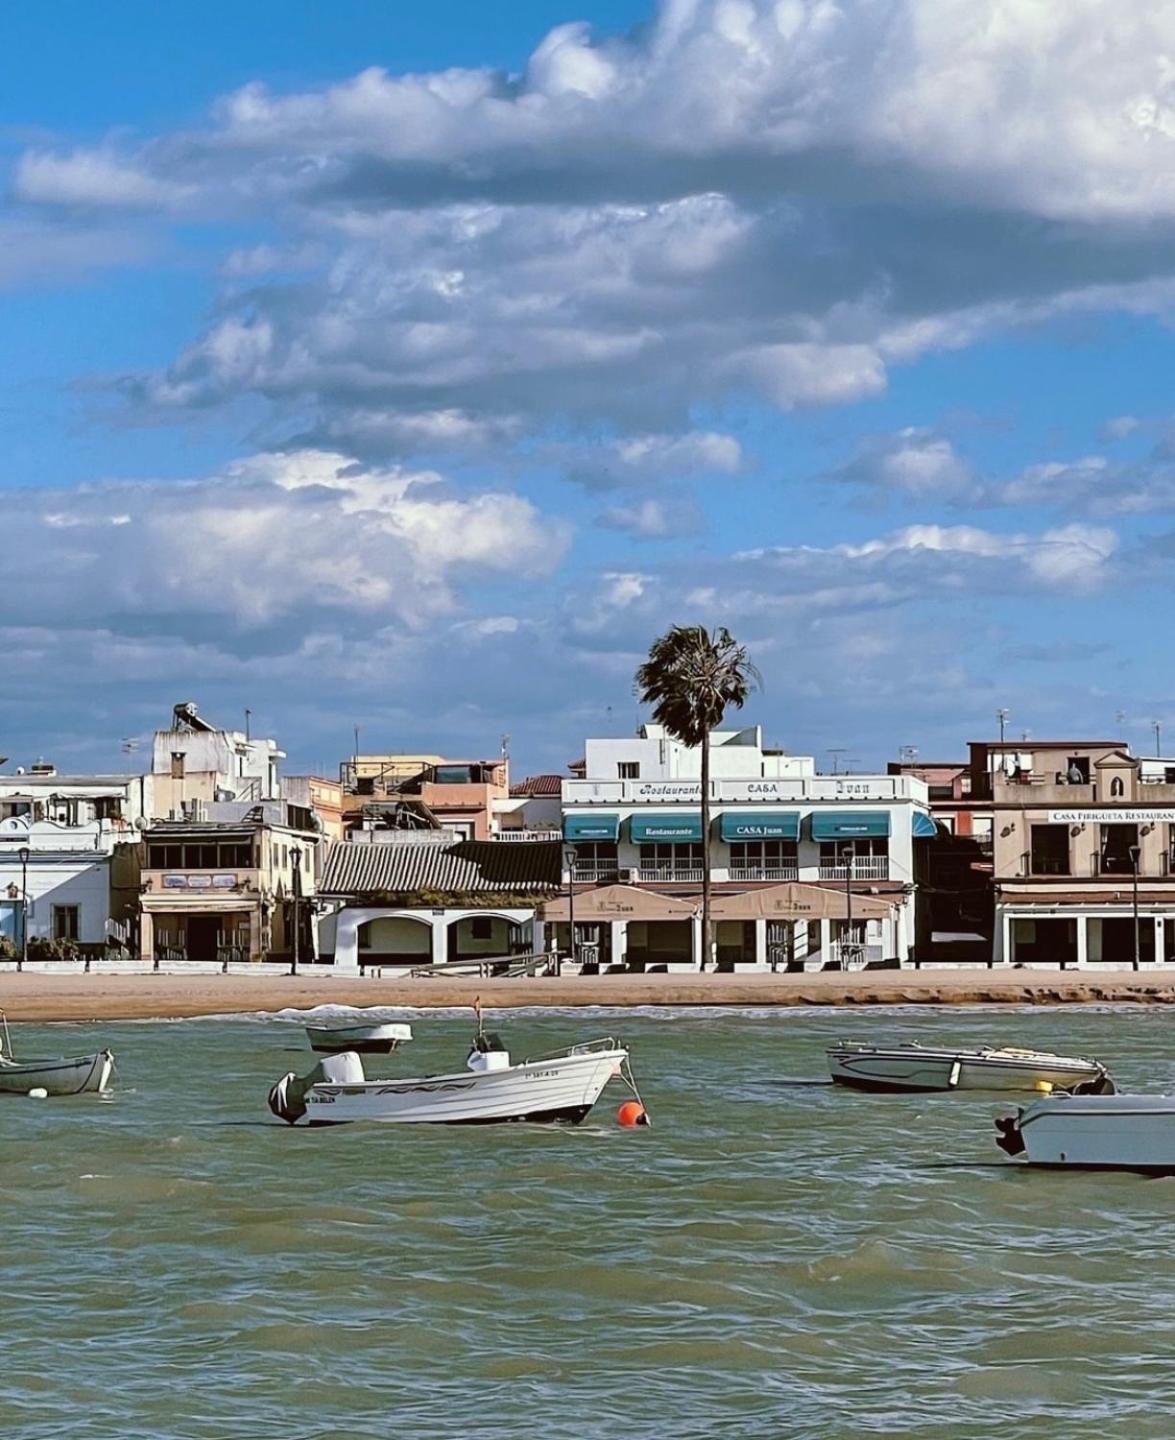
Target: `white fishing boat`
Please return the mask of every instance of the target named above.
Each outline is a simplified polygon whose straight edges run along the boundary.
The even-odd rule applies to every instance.
[[[66,1096],[87,1093],[100,1093],[105,1090],[113,1070],[114,1058],[108,1049],[91,1055],[69,1058],[34,1058],[18,1060],[11,1053],[11,1043],[6,1019],[0,1011],[0,1095],[15,1095],[28,1096],[31,1092],[43,1093],[48,1096]]]
[[[1108,1095],[1066,1095],[1045,1097],[996,1121],[997,1143],[1006,1153],[1034,1165],[1129,1170],[1164,1174],[1175,1173],[1175,1097],[1112,1094]]]
[[[399,1044],[413,1040],[411,1027],[408,1023],[370,1022],[365,1023],[304,1027],[312,1049],[318,1053],[335,1054],[348,1051],[364,1054],[391,1054]]]
[[[862,1089],[889,1091],[1010,1090],[1052,1089],[1104,1094],[1114,1086],[1104,1066],[1095,1060],[1011,1047],[966,1049],[905,1044],[889,1047],[843,1042],[826,1050],[833,1082]]]
[[[328,1057],[302,1078],[289,1073],[273,1086],[267,1099],[271,1113],[290,1124],[323,1125],[353,1122],[465,1124],[504,1122],[581,1122],[612,1078],[621,1078],[636,1096],[626,1049],[610,1038],[599,1039],[514,1064],[498,1036],[478,1030],[463,1071],[408,1079],[367,1079],[360,1057],[354,1051]]]

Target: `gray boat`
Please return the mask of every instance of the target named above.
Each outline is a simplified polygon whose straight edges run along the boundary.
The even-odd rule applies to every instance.
[[[0,1095],[16,1095],[27,1096],[32,1092],[42,1092],[48,1096],[65,1096],[105,1091],[113,1070],[114,1058],[111,1051],[105,1050],[90,1055],[70,1058],[44,1058],[16,1059],[12,1054],[6,1017],[0,1012],[1,1037],[0,1042]]]

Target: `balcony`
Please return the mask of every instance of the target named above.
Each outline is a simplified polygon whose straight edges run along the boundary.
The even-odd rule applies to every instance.
[[[889,880],[889,857],[858,857],[851,861],[851,874],[844,864],[824,861],[819,864],[819,880]]]
[[[562,831],[554,828],[546,829],[535,828],[531,829],[515,828],[517,829],[504,829],[493,833],[489,838],[494,840],[506,842],[549,842],[563,839]]]
[[[641,882],[700,882],[703,878],[703,868],[699,866],[669,864],[642,864],[639,868],[639,878]]]
[[[614,882],[618,876],[618,867],[615,861],[609,862],[578,862],[573,866],[572,877],[575,883],[590,883],[595,884],[607,881]]]
[[[796,881],[799,877],[798,864],[793,863],[772,866],[758,865],[730,866],[728,873],[731,881]]]

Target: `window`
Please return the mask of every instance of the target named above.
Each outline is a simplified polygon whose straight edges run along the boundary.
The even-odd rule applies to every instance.
[[[730,871],[739,879],[741,872],[785,872],[774,876],[768,873],[765,878],[794,878],[798,868],[798,847],[797,842],[777,839],[730,843]],[[747,874],[740,878],[752,878]]]
[[[147,869],[176,870],[182,868],[182,847],[178,844],[165,844],[157,842],[150,842],[147,848]]]
[[[212,869],[216,867],[217,861],[217,848],[216,844],[200,843],[189,843],[184,845],[184,869]]]
[[[1030,873],[1034,875],[1070,875],[1069,837],[1067,826],[1054,824],[1033,824],[1031,828],[1030,849]]]
[[[634,780],[640,778],[640,766],[639,762],[631,762],[618,762],[618,778],[625,780]]]
[[[662,842],[658,843],[641,843],[640,848],[640,870],[643,877],[654,879],[698,879],[702,878],[703,858],[703,845],[699,842],[677,843]]]
[[[246,841],[236,843],[221,843],[218,847],[218,856],[217,869],[242,869],[251,868],[253,863],[252,854],[252,848]]]
[[[171,778],[176,779],[183,779],[185,772],[185,752],[171,752]]]
[[[1075,783],[1086,784],[1090,783],[1090,761],[1088,756],[1070,756],[1066,762],[1066,778],[1069,783]]]
[[[820,860],[819,873],[821,878],[844,878],[847,859],[851,864],[851,879],[888,879],[888,837],[858,837],[820,842]]]
[[[954,790],[953,783],[934,783],[928,784],[928,798],[932,800],[936,799],[943,800],[948,800],[954,798]]]
[[[54,940],[79,940],[79,905],[52,905],[52,935]]]
[[[470,937],[475,940],[491,940],[493,933],[493,922],[492,917],[472,917],[470,923]]]
[[[118,797],[97,797],[94,802],[94,818],[98,820],[120,818],[122,813],[122,800]]]
[[[1133,824],[1104,824],[1099,827],[1100,837],[1099,872],[1108,875],[1131,875],[1135,863],[1130,851],[1138,851],[1138,826]]]
[[[602,842],[578,842],[574,844],[576,874],[585,873],[591,875],[609,874],[616,872],[618,867],[618,848],[615,842],[600,841]]]

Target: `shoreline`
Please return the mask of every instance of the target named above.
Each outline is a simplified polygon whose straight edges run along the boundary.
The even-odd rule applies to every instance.
[[[974,1005],[1175,1004],[1175,973],[980,972],[923,970],[785,975],[626,976],[501,979],[369,979],[335,976],[174,975],[93,976],[81,974],[9,973],[0,978],[0,1008],[12,1022],[176,1019],[310,1008],[331,1004],[361,1008],[449,1009],[470,1007],[478,996],[486,1009],[669,1006],[685,1007],[926,1006]]]

